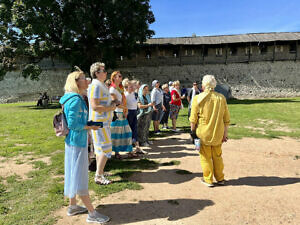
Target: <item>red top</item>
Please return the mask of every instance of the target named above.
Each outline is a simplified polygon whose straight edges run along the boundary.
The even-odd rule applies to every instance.
[[[172,96],[171,100],[171,104],[179,106],[181,106],[181,99],[179,93],[178,94],[177,90],[173,89],[171,92],[171,96]],[[180,99],[175,101],[174,102],[173,97],[174,93],[177,99],[179,98]]]

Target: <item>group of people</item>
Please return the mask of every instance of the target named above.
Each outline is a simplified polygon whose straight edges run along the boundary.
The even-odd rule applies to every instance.
[[[91,133],[97,165],[95,176],[95,183],[108,186],[111,182],[104,173],[107,160],[112,157],[112,151],[117,159],[122,158],[119,152],[127,152],[127,158],[134,158],[146,153],[139,147],[153,144],[149,140],[149,128],[152,119],[155,135],[160,133],[159,127],[161,122],[163,129],[168,129],[168,117],[172,120],[172,131],[177,132],[176,121],[180,110],[183,106],[179,80],[168,84],[163,84],[161,89],[158,79],[152,82],[152,90],[149,94],[149,85],[135,80],[124,79],[119,71],[114,71],[108,81],[104,63],[96,62],[90,68],[91,83],[85,76],[84,72],[78,69],[68,75],[65,86],[65,94],[60,100],[60,104],[64,105],[64,111],[68,127],[70,131],[65,140],[65,174],[64,195],[70,198],[67,214],[71,216],[81,213],[88,212],[87,222],[104,223],[109,221],[109,217],[101,214],[95,210],[91,202],[88,191],[88,133]],[[187,97],[189,103],[191,128],[194,134],[199,135],[203,144],[215,145],[219,140],[219,133],[213,129],[210,119],[219,119],[219,124],[222,118],[220,111],[216,118],[207,115],[210,111],[201,111],[205,117],[199,119],[197,111],[203,102],[214,99],[215,95],[205,89],[205,96],[199,100],[198,90],[192,89],[192,94]],[[213,169],[206,161],[211,148],[201,147],[201,165],[205,165],[204,182],[210,183],[212,179]],[[206,124],[211,131],[218,133],[211,136],[205,137],[206,133],[199,128],[198,123]],[[221,162],[218,161],[217,180],[219,181],[223,179],[221,172],[222,168]],[[76,195],[79,195],[86,208],[76,204]],[[89,121],[102,122],[102,126],[94,125],[87,125]],[[209,103],[214,111],[215,103]],[[217,147],[218,152],[217,156],[220,157],[220,147]],[[203,150],[206,158],[202,157]],[[211,138],[218,138],[213,142]],[[226,116],[226,124],[229,123]]]

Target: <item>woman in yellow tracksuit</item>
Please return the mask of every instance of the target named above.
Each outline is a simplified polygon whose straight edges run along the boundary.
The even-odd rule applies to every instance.
[[[191,114],[189,119],[191,124],[191,131],[201,140],[200,151],[200,160],[203,173],[203,177],[202,182],[211,188],[213,185],[213,175],[220,186],[224,183],[224,175],[223,170],[224,166],[222,156],[222,148],[221,150],[222,143],[227,141],[227,132],[230,120],[230,117],[225,97],[221,94],[215,92],[216,81],[213,75],[204,75],[202,82],[202,86],[203,92],[195,96],[192,103]]]

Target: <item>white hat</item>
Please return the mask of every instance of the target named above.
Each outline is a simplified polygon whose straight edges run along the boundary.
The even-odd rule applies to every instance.
[[[157,80],[153,80],[152,83],[152,87],[155,87],[156,84],[160,82]]]
[[[173,81],[169,81],[168,85],[169,83],[169,86],[171,86],[173,85]]]

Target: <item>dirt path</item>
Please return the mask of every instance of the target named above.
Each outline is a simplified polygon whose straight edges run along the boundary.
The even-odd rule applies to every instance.
[[[113,218],[109,224],[133,224],[142,225],[182,224],[186,225],[211,224],[217,225],[232,224],[299,224],[300,218],[300,160],[296,155],[300,156],[300,141],[288,138],[268,140],[247,138],[240,140],[231,140],[223,146],[223,156],[225,167],[225,177],[228,181],[227,186],[209,188],[200,183],[201,169],[199,158],[188,140],[189,134],[180,134],[169,137],[156,139],[148,157],[163,162],[169,162],[176,159],[182,163],[176,166],[161,166],[155,170],[149,170],[134,174],[130,179],[138,182],[145,188],[138,191],[128,190],[111,195],[93,204],[99,204],[99,211]],[[61,217],[57,224],[85,224],[86,215],[71,217],[66,217],[66,207],[55,213]],[[192,174],[176,174],[177,170],[187,170]]]

